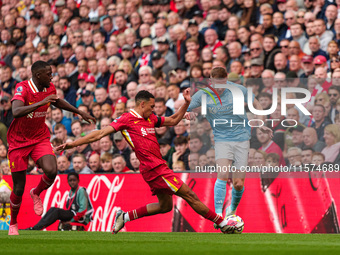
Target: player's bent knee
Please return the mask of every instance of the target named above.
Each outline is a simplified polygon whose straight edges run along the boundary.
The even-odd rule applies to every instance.
[[[19,184],[14,184],[13,187],[13,193],[18,196],[22,196],[24,192],[25,188],[25,185]]]
[[[161,213],[167,213],[171,211],[172,211],[172,206],[165,206],[167,207],[162,207],[161,209]]]
[[[45,174],[46,174],[47,177],[51,179],[55,179],[55,178],[57,175],[57,168],[56,168],[52,166],[51,167],[47,167],[44,169],[43,169]]]
[[[244,186],[244,182],[240,181],[238,182],[236,182],[233,184],[234,188],[235,189],[239,191],[241,191],[242,190]]]
[[[14,185],[13,189],[13,193],[17,196],[23,196],[24,191],[24,187],[15,187]]]
[[[161,206],[161,213],[166,213],[172,211],[173,206],[172,202],[164,204]]]

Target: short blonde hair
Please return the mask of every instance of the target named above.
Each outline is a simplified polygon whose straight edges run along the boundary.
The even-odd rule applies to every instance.
[[[338,125],[334,124],[330,124],[326,126],[324,130],[325,131],[329,132],[331,134],[335,137],[335,143],[340,142],[340,127]]]
[[[181,167],[182,170],[185,171],[185,165],[183,161],[178,161],[174,163],[173,164],[173,169],[175,166],[180,167]]]
[[[113,155],[110,153],[107,152],[103,153],[100,157],[101,162],[103,162],[110,161],[111,162],[113,158]]]
[[[323,92],[320,93],[315,96],[315,98],[314,102],[317,102],[317,99],[321,97],[324,99],[324,103],[321,105],[325,105],[323,104],[330,102],[330,98],[329,98],[328,94],[327,94]],[[318,104],[320,104],[319,102]]]
[[[123,69],[123,65],[126,64],[130,65],[129,66],[129,70],[127,74],[130,74],[132,72],[133,68],[131,64],[131,62],[126,59],[123,59],[120,63],[118,67],[118,69]]]

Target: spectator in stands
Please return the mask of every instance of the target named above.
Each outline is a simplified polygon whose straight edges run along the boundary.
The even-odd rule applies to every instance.
[[[303,142],[302,149],[309,148],[316,152],[321,152],[324,147],[326,146],[325,143],[319,140],[318,139],[317,132],[314,128],[308,127],[303,130]]]
[[[301,60],[301,65],[303,72],[300,76],[300,78],[307,78],[314,73],[314,70],[313,57],[309,55],[305,55],[307,56],[303,56]]]
[[[8,66],[6,65],[1,68],[2,69],[1,76],[1,87],[3,91],[9,94],[12,94],[12,88],[13,90],[18,82],[19,81],[15,80],[12,76],[12,70],[10,66]]]
[[[55,124],[52,126],[54,131],[56,124],[62,124],[67,131],[67,135],[72,135],[71,124],[71,120],[65,116],[63,116],[63,113],[61,109],[57,108],[53,108],[52,111],[52,118]]]
[[[312,127],[316,129],[318,140],[322,141],[323,142],[325,141],[323,136],[324,134],[324,128],[331,123],[326,117],[327,116],[325,107],[322,105],[319,104],[314,106],[312,113],[313,116],[315,121],[311,126]]]
[[[81,121],[79,120],[74,120],[71,124],[71,128],[73,136],[76,137],[80,137],[83,132],[81,124]]]
[[[71,164],[67,157],[62,155],[57,158],[57,166],[58,174],[68,174],[70,171],[71,173],[70,168]]]
[[[157,116],[170,116],[174,113],[173,112],[165,103],[165,99],[159,97],[155,99],[155,105],[154,110]]]
[[[73,168],[76,173],[81,174],[93,174],[94,172],[87,166],[85,156],[82,154],[78,154],[74,155],[72,160],[73,162]]]
[[[288,149],[287,155],[289,163],[289,166],[301,166],[302,164],[302,157],[301,152],[302,152],[300,148],[294,147],[292,147]]]
[[[182,93],[180,93],[180,88],[175,84],[169,84],[167,88],[167,90],[169,97],[168,101],[166,102],[166,106],[170,108],[173,112],[174,110],[174,105],[177,100],[179,100],[184,99]]]
[[[100,155],[96,153],[93,153],[89,158],[89,164],[88,164],[90,169],[95,173],[97,173],[101,171],[101,166]]]
[[[206,152],[207,160],[207,165],[211,166],[215,166],[216,165],[215,156],[215,151],[214,149],[210,149]]]
[[[123,156],[128,168],[131,169],[132,169],[132,167],[129,161],[131,150],[128,144],[124,138],[121,132],[116,132],[113,137],[115,146],[116,149],[114,149],[113,154],[119,154]]]
[[[63,124],[59,123],[55,125],[54,129],[54,133],[56,137],[57,138],[61,140],[63,144],[65,142],[68,138],[66,127]]]
[[[331,41],[333,37],[333,33],[330,31],[326,30],[326,28],[325,21],[321,19],[316,19],[314,22],[314,31],[316,36],[319,36],[320,40],[320,47],[323,51],[327,51],[327,47],[329,42]]]
[[[280,157],[280,163],[279,161],[280,166],[285,166],[285,162],[283,156],[282,151],[278,145],[270,139],[270,135],[263,132],[259,129],[256,129],[256,133],[258,141],[261,143],[261,147],[258,149],[267,153],[277,153]]]
[[[218,39],[218,35],[215,30],[211,29],[207,29],[204,34],[205,41],[206,45],[205,48],[209,48],[213,53],[213,57],[216,57],[216,52],[217,48],[223,46],[221,42]]]
[[[90,108],[92,108],[92,106],[94,102],[94,96],[92,91],[91,90],[83,89],[80,94],[81,96],[82,103],[86,106]]]
[[[126,166],[126,162],[124,158],[121,154],[114,154],[113,156],[112,163],[114,172],[117,173],[133,172],[133,171],[129,169],[130,168]]]
[[[106,58],[102,58],[97,61],[98,70],[100,72],[100,76],[98,77],[97,82],[106,89],[108,86],[109,80],[111,75],[109,69]]]
[[[5,206],[1,208],[8,208],[9,206],[10,201],[10,197],[12,189],[9,185],[2,177],[4,173],[4,172],[1,166],[0,171],[0,203],[4,205]],[[5,215],[5,209],[1,210],[1,216],[2,218],[4,214]]]
[[[188,148],[188,142],[186,137],[180,136],[178,137],[176,137],[174,141],[175,151],[172,155],[173,164],[178,161],[180,161],[184,162],[185,166],[185,169],[189,169],[188,158],[188,154],[189,156],[190,152]]]
[[[268,166],[274,167],[279,166],[279,160],[280,158],[278,154],[274,153],[269,153],[268,155],[267,153],[265,164],[266,162],[266,166],[270,167]]]
[[[112,102],[109,97],[106,91],[108,91],[103,87],[99,87],[95,89],[95,96],[96,102],[100,104],[101,105],[107,104],[111,105],[112,103]]]
[[[176,54],[174,52],[170,51],[170,47],[169,42],[167,38],[163,36],[164,37],[157,38],[158,51],[159,51],[172,69],[176,68],[178,62]]]
[[[330,99],[331,106],[331,110],[330,111],[329,116],[332,122],[334,123],[334,121],[335,115],[339,113],[336,108],[336,104],[340,97],[340,88],[336,86],[331,86],[328,90],[328,95]]]
[[[308,165],[312,163],[312,155],[314,151],[312,150],[314,149],[306,148],[302,150],[301,154],[302,160],[302,164],[304,165]]]
[[[113,142],[111,140],[109,136],[106,136],[101,139],[100,138],[100,142],[101,154],[106,153],[104,152],[110,153],[112,154],[114,150],[113,146]],[[102,126],[101,128],[103,128]]]
[[[13,115],[12,110],[12,106],[10,98],[7,96],[3,96],[0,101],[2,109],[0,113],[0,120],[8,129],[10,126],[10,125],[14,118]]]
[[[328,57],[326,52],[322,49],[320,47],[320,41],[318,37],[314,36],[310,37],[308,42],[309,48],[312,54],[313,58],[320,55],[326,57],[326,58]]]
[[[325,161],[330,162],[334,162],[334,161],[339,154],[340,152],[340,129],[338,125],[334,124],[330,124],[325,127],[324,132],[324,138],[326,145],[326,147],[320,152],[325,155]]]
[[[299,125],[295,125],[297,126],[290,128],[290,131],[292,135],[292,145],[295,147],[301,148],[303,145],[303,130],[304,130],[303,126]]]
[[[275,69],[278,73],[279,72],[287,73],[288,71],[287,61],[287,57],[282,53],[277,53],[274,58],[274,63]]]
[[[113,171],[112,159],[113,157],[111,153],[108,153],[107,152],[103,153],[100,157],[101,164],[102,168],[102,171],[100,172],[107,173],[112,173]]]
[[[133,151],[131,151],[130,156],[130,157],[129,161],[132,167],[132,170],[136,172],[139,172],[140,162],[136,156],[135,152]]]
[[[313,163],[316,167],[322,165],[325,161],[325,155],[319,152],[314,152],[312,155],[312,165]]]
[[[41,230],[53,224],[56,220],[60,220],[64,222],[76,222],[87,225],[91,221],[93,210],[89,197],[85,188],[79,186],[79,174],[75,173],[69,173],[67,179],[68,183],[71,188],[69,195],[66,202],[66,210],[61,208],[51,207],[38,223],[34,227],[30,227],[25,230]]]
[[[202,144],[201,137],[196,133],[192,133],[190,134],[189,147],[190,151],[195,153],[204,154],[207,152],[208,148]]]
[[[0,144],[0,162],[2,162],[2,161],[7,159],[7,149],[5,144]]]
[[[261,169],[266,163],[266,159],[267,153],[261,150],[256,150],[256,152],[254,154],[254,166],[255,166]]]

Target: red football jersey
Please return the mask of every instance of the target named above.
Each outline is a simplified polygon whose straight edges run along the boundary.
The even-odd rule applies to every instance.
[[[35,144],[47,138],[50,138],[50,133],[48,128],[45,122],[47,111],[49,104],[40,107],[34,111],[26,115],[19,118],[15,118],[11,124],[7,133],[7,138],[9,146],[9,151],[14,149],[23,147]],[[52,94],[56,94],[55,86],[51,82],[49,88],[44,88],[43,92],[39,92],[37,88],[32,79],[28,81],[21,82],[16,85],[14,97],[13,96],[12,101],[17,100],[23,101],[25,106],[33,104],[43,100],[43,99]]]
[[[131,110],[129,113],[125,113],[120,117],[116,119],[110,124],[116,131],[120,131],[127,141],[131,146],[135,152],[137,157],[140,161],[140,171],[147,171],[152,169],[167,162],[161,158],[160,147],[157,140],[155,133],[155,127],[160,127],[164,122],[164,117],[158,117],[154,114],[151,114],[149,118],[146,120],[142,117],[135,111]]]

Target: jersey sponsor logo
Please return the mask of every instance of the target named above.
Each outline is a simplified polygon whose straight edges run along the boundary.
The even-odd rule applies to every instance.
[[[22,92],[23,91],[23,87],[21,86],[20,85],[17,89],[17,92]]]
[[[147,133],[151,134],[149,133],[155,133],[155,129],[153,128],[148,128],[146,129]]]
[[[47,114],[47,112],[35,112],[34,117],[36,118],[45,117]]]
[[[142,126],[141,130],[143,137],[147,135],[147,132],[146,131]]]
[[[27,113],[27,118],[32,118],[30,119],[34,118],[38,118],[45,117],[47,114],[47,112],[32,112],[28,114]]]

